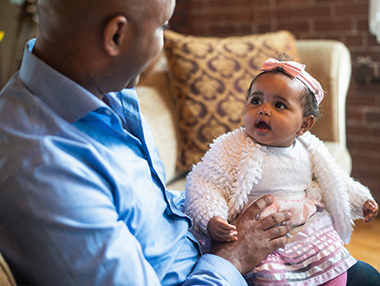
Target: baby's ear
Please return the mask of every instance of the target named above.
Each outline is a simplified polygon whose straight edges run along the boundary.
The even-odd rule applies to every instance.
[[[310,130],[313,126],[315,122],[315,117],[312,115],[310,115],[304,118],[301,126],[297,134],[299,136],[303,135],[304,133]]]

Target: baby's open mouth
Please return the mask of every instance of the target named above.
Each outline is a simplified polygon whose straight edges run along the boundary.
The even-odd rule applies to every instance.
[[[262,129],[263,130],[270,129],[270,126],[266,123],[264,121],[260,121],[260,122],[256,124],[256,126],[258,129]]]

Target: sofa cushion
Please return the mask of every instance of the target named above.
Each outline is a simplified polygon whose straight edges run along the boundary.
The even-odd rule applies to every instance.
[[[264,61],[271,57],[275,57],[284,52],[292,56],[295,60],[299,60],[298,52],[295,43],[295,39],[292,34],[286,31],[237,37],[217,38],[209,37],[187,36],[168,30],[165,33],[165,50],[168,60],[172,90],[177,113],[180,136],[180,153],[177,162],[177,167],[182,170],[189,170],[192,165],[197,163],[206,151],[213,139],[226,132],[230,131],[243,125],[242,114],[245,103],[246,94],[251,81],[259,72]]]

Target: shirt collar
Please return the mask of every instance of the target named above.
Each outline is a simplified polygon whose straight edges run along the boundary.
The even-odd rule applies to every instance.
[[[78,84],[63,75],[48,65],[32,53],[35,41],[34,39],[28,42],[24,52],[24,56],[20,71],[20,76],[25,85],[34,95],[38,97],[53,111],[68,122],[73,123],[88,113],[100,107],[108,107],[102,101],[93,94]]]

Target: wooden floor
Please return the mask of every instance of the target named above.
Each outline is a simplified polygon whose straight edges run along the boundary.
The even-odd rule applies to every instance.
[[[375,268],[380,272],[380,218],[378,218],[373,221],[369,223],[364,223],[359,220],[355,221],[355,225],[353,234],[350,243],[345,247],[348,249],[352,256],[359,260],[366,262],[371,265]]]

